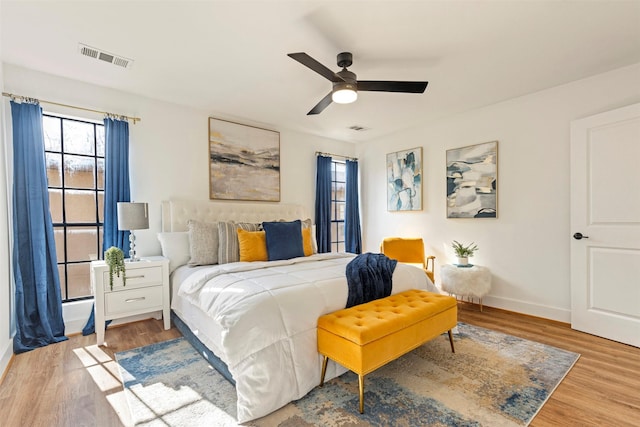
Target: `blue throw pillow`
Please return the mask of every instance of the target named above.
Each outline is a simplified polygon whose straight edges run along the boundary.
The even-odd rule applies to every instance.
[[[300,219],[290,222],[264,222],[262,223],[266,236],[266,240],[268,256],[269,261],[290,259],[296,257],[304,257],[304,252],[302,240],[301,223]]]

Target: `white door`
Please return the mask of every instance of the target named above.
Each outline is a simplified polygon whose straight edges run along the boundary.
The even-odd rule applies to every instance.
[[[617,341],[640,347],[640,103],[571,122],[571,235],[571,274],[572,328]]]

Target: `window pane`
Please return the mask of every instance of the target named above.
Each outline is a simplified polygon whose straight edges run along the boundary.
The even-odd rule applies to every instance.
[[[98,213],[99,221],[100,223],[104,223],[104,192],[99,192],[97,193],[98,201]]]
[[[95,192],[86,190],[65,190],[65,201],[66,223],[96,223],[96,207]]]
[[[345,252],[345,246],[344,242],[339,242],[341,243],[338,243],[337,247],[337,251],[340,252]]]
[[[332,222],[331,225],[331,240],[332,242],[336,242],[337,241],[338,231],[338,223],[334,222]]]
[[[341,183],[335,182],[334,185],[332,189],[333,191],[332,196],[333,200],[340,201],[345,201],[346,199],[346,187],[345,183]]]
[[[98,166],[97,173],[97,188],[100,189],[104,189],[104,181],[105,163],[104,159],[97,159],[97,168]]]
[[[99,125],[95,127],[96,135],[96,141],[97,145],[96,150],[96,155],[102,157],[106,156],[105,155],[105,130],[103,125]]]
[[[69,120],[63,120],[64,152],[69,153],[94,155],[94,125],[90,123],[80,122]]]
[[[59,277],[60,281],[61,295],[62,300],[67,300],[65,282],[66,284],[64,270],[65,272],[65,265],[63,264],[58,266]]]
[[[68,299],[91,296],[90,271],[90,264],[88,263],[70,264],[67,265],[68,275]]]
[[[62,187],[62,178],[61,155],[56,153],[45,153],[45,157],[46,165],[48,186],[58,187]]]
[[[98,259],[104,259],[103,248],[103,234],[104,236],[103,230],[103,226],[99,227],[99,232],[98,239],[99,237],[98,255]]]
[[[51,217],[53,223],[63,223],[62,196],[62,190],[49,189],[48,194],[49,192],[49,200]]]
[[[94,172],[95,168],[94,158],[78,156],[66,155],[64,159],[65,188],[95,188],[94,180],[95,176]]]
[[[50,151],[61,151],[60,119],[55,117],[43,116],[43,132],[44,138],[45,150]]]
[[[344,240],[344,222],[340,222],[339,224],[338,222],[338,227],[336,240],[340,242],[343,242]]]
[[[67,262],[78,261],[88,261],[92,259],[96,259],[97,253],[97,228],[95,227],[71,227],[67,228]]]
[[[345,163],[334,163],[335,165],[335,180],[344,182],[346,179],[346,167]]]
[[[331,219],[337,220],[344,221],[345,217],[345,212],[346,206],[344,202],[340,202],[336,204],[335,214],[333,214],[337,217]]]
[[[56,249],[57,261],[58,263],[62,263],[65,261],[64,250],[64,227],[54,227],[54,240]]]

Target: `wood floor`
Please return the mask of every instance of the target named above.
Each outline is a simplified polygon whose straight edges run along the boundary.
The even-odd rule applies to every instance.
[[[0,387],[0,426],[48,426],[120,426],[127,420],[125,403],[114,357],[117,352],[181,336],[175,327],[168,331],[162,330],[162,321],[148,320],[106,330],[106,347],[95,347],[95,336],[73,336],[67,341],[15,356]],[[484,327],[580,353],[581,357],[532,422],[530,426],[640,426],[640,349],[571,330],[566,324],[526,316],[485,307],[481,314],[475,304],[459,303],[459,321]]]

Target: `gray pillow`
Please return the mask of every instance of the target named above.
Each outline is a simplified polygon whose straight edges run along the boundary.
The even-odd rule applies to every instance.
[[[237,233],[237,229],[240,228],[246,231],[259,231],[261,228],[261,224],[247,223],[223,222],[218,222],[218,239],[219,243],[218,248],[218,263],[223,264],[235,262],[239,262],[240,260],[239,246]]]
[[[190,259],[188,264],[191,266],[218,264],[218,223],[206,223],[193,220],[189,220],[188,223],[190,246]]]

